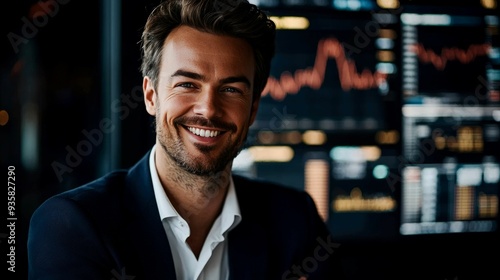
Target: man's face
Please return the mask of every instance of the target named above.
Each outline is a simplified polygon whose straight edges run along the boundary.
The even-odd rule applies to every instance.
[[[240,150],[246,138],[248,129],[255,117],[259,99],[252,99],[254,72],[255,67],[253,53],[249,44],[242,39],[205,33],[186,26],[180,26],[171,32],[164,43],[160,70],[158,80],[158,86],[155,90],[150,79],[145,77],[143,86],[145,94],[146,108],[151,115],[155,115],[157,140],[163,153],[184,169],[196,175],[205,175],[224,170]]]

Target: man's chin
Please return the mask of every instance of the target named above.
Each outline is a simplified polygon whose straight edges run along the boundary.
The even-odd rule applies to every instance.
[[[197,176],[206,177],[212,176],[219,173],[225,169],[225,167],[221,168],[209,167],[195,167],[185,166],[185,165],[181,167],[185,168],[183,169],[189,173]]]
[[[226,169],[228,163],[227,161],[221,162],[217,159],[213,159],[205,157],[202,159],[198,158],[189,162],[181,162],[177,161],[178,165],[186,171],[194,175],[201,176],[211,176],[220,172]]]
[[[211,176],[227,169],[227,166],[231,163],[235,156],[234,153],[234,147],[230,149],[219,151],[215,145],[206,145],[198,144],[188,149],[177,149],[175,153],[170,153],[167,149],[167,154],[169,154],[170,158],[174,160],[176,164],[187,172],[194,175],[201,176]],[[229,152],[231,149],[232,153]]]

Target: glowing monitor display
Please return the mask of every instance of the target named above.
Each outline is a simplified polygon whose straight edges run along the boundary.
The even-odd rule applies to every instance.
[[[397,16],[387,12],[378,14],[371,11],[337,11],[325,8],[284,9],[270,9],[269,13],[277,27],[277,47],[267,85],[263,92],[257,117],[249,132],[249,148],[243,151],[235,167],[245,173],[308,191],[314,199],[320,213],[337,237],[346,240],[356,238],[388,238],[396,235],[398,224],[395,190],[388,185],[386,178],[395,171],[394,164],[400,137],[400,123],[401,105],[394,82],[397,74],[396,39]]]
[[[468,106],[472,106],[488,104],[499,104],[500,99],[499,90],[500,75],[498,66],[500,57],[498,41],[498,17],[491,15],[482,16],[435,14],[422,14],[406,13],[401,15],[402,29],[402,37],[403,63],[402,67],[403,93],[407,104],[458,104]]]
[[[387,17],[377,17],[368,12],[341,12],[325,9],[325,11],[286,13],[282,11],[276,13],[270,12],[278,27],[276,55],[272,63],[271,76],[263,92],[257,120],[253,127],[254,130],[269,129],[276,130],[317,130],[337,132],[344,131],[374,131],[396,127],[388,116],[398,109],[393,104],[396,95],[391,88],[391,79],[396,70],[395,64],[394,41],[396,35]],[[280,119],[279,125],[270,121]]]
[[[400,232],[404,235],[472,232],[493,232],[497,230],[498,218],[498,201],[500,193],[500,145],[500,108],[494,107],[429,106],[408,105],[403,108],[404,122],[404,136],[403,157],[399,158],[402,178],[401,223]]]
[[[482,232],[497,232],[500,177],[500,98],[499,93],[500,67],[498,16],[487,13],[471,13],[447,14],[417,13],[402,13],[401,18],[401,28],[403,116],[402,130],[403,144],[399,165],[401,180],[401,217],[400,234],[407,235]]]

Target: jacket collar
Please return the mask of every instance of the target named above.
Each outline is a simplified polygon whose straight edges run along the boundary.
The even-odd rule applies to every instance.
[[[169,243],[162,224],[156,203],[149,168],[149,151],[138,163],[129,170],[126,181],[126,193],[124,198],[125,208],[130,219],[126,232],[130,234],[129,238],[131,246],[135,252],[134,259],[143,270],[136,272],[145,276],[145,279],[176,279],[175,272],[175,268]]]
[[[150,150],[140,161],[129,170],[126,181],[126,191],[124,199],[124,207],[130,220],[126,231],[135,255],[131,257],[144,270],[136,272],[148,279],[176,279],[175,269],[170,246],[161,221],[154,194],[149,165]],[[248,191],[252,186],[248,186],[248,181],[233,175],[234,182],[242,217],[241,223],[229,233],[228,246],[230,273],[230,279],[234,280],[257,279],[265,278],[267,269],[268,260],[266,230],[261,222],[265,214],[255,210],[251,205],[257,203],[259,198]]]
[[[233,175],[233,179],[237,196],[241,211],[242,219],[241,223],[229,233],[228,241],[229,245],[229,254],[230,276],[230,280],[259,279],[266,279],[268,274],[268,264],[270,263],[268,251],[269,246],[268,241],[268,233],[263,221],[268,213],[265,213],[261,207],[254,207],[263,199],[250,190],[256,186],[250,186],[251,182],[239,176]]]

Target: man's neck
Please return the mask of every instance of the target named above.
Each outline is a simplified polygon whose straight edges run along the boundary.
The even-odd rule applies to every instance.
[[[164,175],[159,172],[159,177],[166,194],[174,207],[181,216],[189,223],[194,222],[198,219],[205,220],[213,215],[214,219],[219,213],[222,207],[229,185],[230,173],[226,171],[219,175],[211,177],[202,177],[190,174],[178,175],[169,175],[168,172]]]
[[[196,257],[198,257],[204,242],[215,220],[220,213],[223,205],[230,182],[231,170],[230,164],[225,170],[211,176],[199,176],[188,172],[167,159],[167,155],[162,156],[157,153],[155,157],[155,161],[159,178],[164,190],[173,206],[181,216],[190,225],[190,236],[187,241]]]

